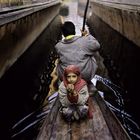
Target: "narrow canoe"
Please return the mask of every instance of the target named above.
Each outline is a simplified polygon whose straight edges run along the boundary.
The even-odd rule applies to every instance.
[[[131,140],[130,136],[129,136],[124,128],[115,115],[106,104],[103,98],[102,98],[98,93],[91,97],[91,103],[93,107],[93,117],[92,119],[86,118],[88,119],[72,122],[66,122],[62,117],[59,111],[60,105],[60,103],[57,96],[51,99],[50,103],[48,107],[52,109],[51,110],[45,120],[43,124],[37,137],[37,140]],[[54,94],[57,95],[59,94]]]

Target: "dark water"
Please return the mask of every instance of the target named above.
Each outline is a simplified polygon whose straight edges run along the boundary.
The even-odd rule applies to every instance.
[[[49,90],[49,86],[50,84],[52,79],[51,74],[55,66],[54,62],[55,62],[54,60],[56,56],[54,52],[55,51],[50,51],[50,54],[48,55],[48,59],[47,63],[44,63],[44,69],[40,72],[38,76],[37,75],[35,81],[39,80],[38,81],[36,84],[37,88],[36,89],[31,87],[33,91],[34,95],[32,98],[32,99],[35,103],[28,104],[28,106],[34,105],[35,104],[34,108],[27,114],[26,108],[23,108],[22,111],[24,110],[26,111],[26,115],[24,114],[22,119],[20,118],[16,123],[11,126],[9,130],[11,138],[11,139],[16,140],[28,140],[35,139],[38,133],[38,129],[41,122],[42,121],[43,121],[48,113],[47,109],[45,112],[42,111],[44,107],[43,103],[45,98],[47,95],[50,89]]]
[[[104,85],[104,86],[108,88],[108,91],[104,92],[102,92],[103,96],[104,99],[109,108],[115,113],[117,117],[120,121],[130,136],[133,140],[139,140],[140,138],[140,128],[138,124],[134,119],[134,117],[130,114],[128,112],[125,108],[126,105],[124,101],[124,94],[127,94],[125,90],[117,85],[113,83],[113,82],[106,78],[104,78],[99,75],[95,75],[95,79],[97,80],[97,85],[99,81],[100,82]],[[98,88],[98,90],[104,90],[102,89]]]
[[[11,139],[11,136],[17,133],[26,128],[28,128],[28,131],[26,131],[20,135],[16,137],[14,137],[18,140],[30,140],[37,134],[36,130],[31,132],[29,128],[34,128],[36,123],[35,121],[40,121],[41,118],[36,116],[39,112],[37,114],[35,113],[30,117],[20,125],[14,129],[11,128],[20,120],[20,119],[34,111],[39,110],[40,112],[40,107],[44,99],[47,95],[49,90],[48,86],[51,82],[52,77],[50,75],[54,67],[54,63],[53,59],[56,57],[54,49],[54,45],[57,41],[59,36],[60,28],[58,27],[60,22],[60,18],[56,17],[53,21],[40,36],[29,48],[7,72],[3,76],[0,80],[0,91],[1,95],[0,100],[0,128],[1,136],[4,140],[8,140]]]

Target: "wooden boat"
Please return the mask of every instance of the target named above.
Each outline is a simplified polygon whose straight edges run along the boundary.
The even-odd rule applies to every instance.
[[[91,97],[92,101],[93,111],[93,117],[92,119],[88,119],[72,122],[66,122],[62,117],[59,111],[60,105],[60,103],[58,99],[58,94],[56,91],[56,93],[48,98],[49,104],[46,108],[51,108],[51,110],[45,120],[43,124],[37,137],[37,140],[131,140],[130,136],[128,134],[114,114],[109,108],[106,104],[104,100],[98,93],[94,95]]]
[[[50,91],[46,100],[48,104],[45,110],[50,110],[50,111],[43,123],[42,127],[41,127],[38,135],[36,140],[131,140],[130,136],[128,134],[120,122],[115,115],[110,109],[105,102],[105,101],[100,95],[98,92],[91,95],[90,99],[92,107],[93,107],[93,118],[91,119],[87,118],[84,120],[77,121],[71,122],[66,122],[61,115],[60,111],[59,110],[61,106],[61,105],[58,99],[58,95],[57,88],[55,88],[57,80],[56,70],[56,66],[51,75],[52,77],[52,81],[50,85]],[[58,61],[55,61],[55,66],[57,65]]]

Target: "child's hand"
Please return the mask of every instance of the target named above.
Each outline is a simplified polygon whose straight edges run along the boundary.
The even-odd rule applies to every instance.
[[[67,87],[66,87],[68,92],[73,93],[74,89],[74,85],[72,84],[68,84]]]

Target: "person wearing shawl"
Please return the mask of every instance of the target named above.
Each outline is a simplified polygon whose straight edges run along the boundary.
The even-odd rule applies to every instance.
[[[63,80],[60,85],[59,88],[58,92],[59,94],[59,99],[62,106],[61,109],[62,114],[67,121],[75,120],[79,120],[81,118],[85,118],[87,115],[88,111],[88,107],[87,103],[89,96],[88,88],[87,85],[86,81],[81,78],[81,75],[80,70],[77,66],[73,65],[68,65],[64,70],[63,76]]]

